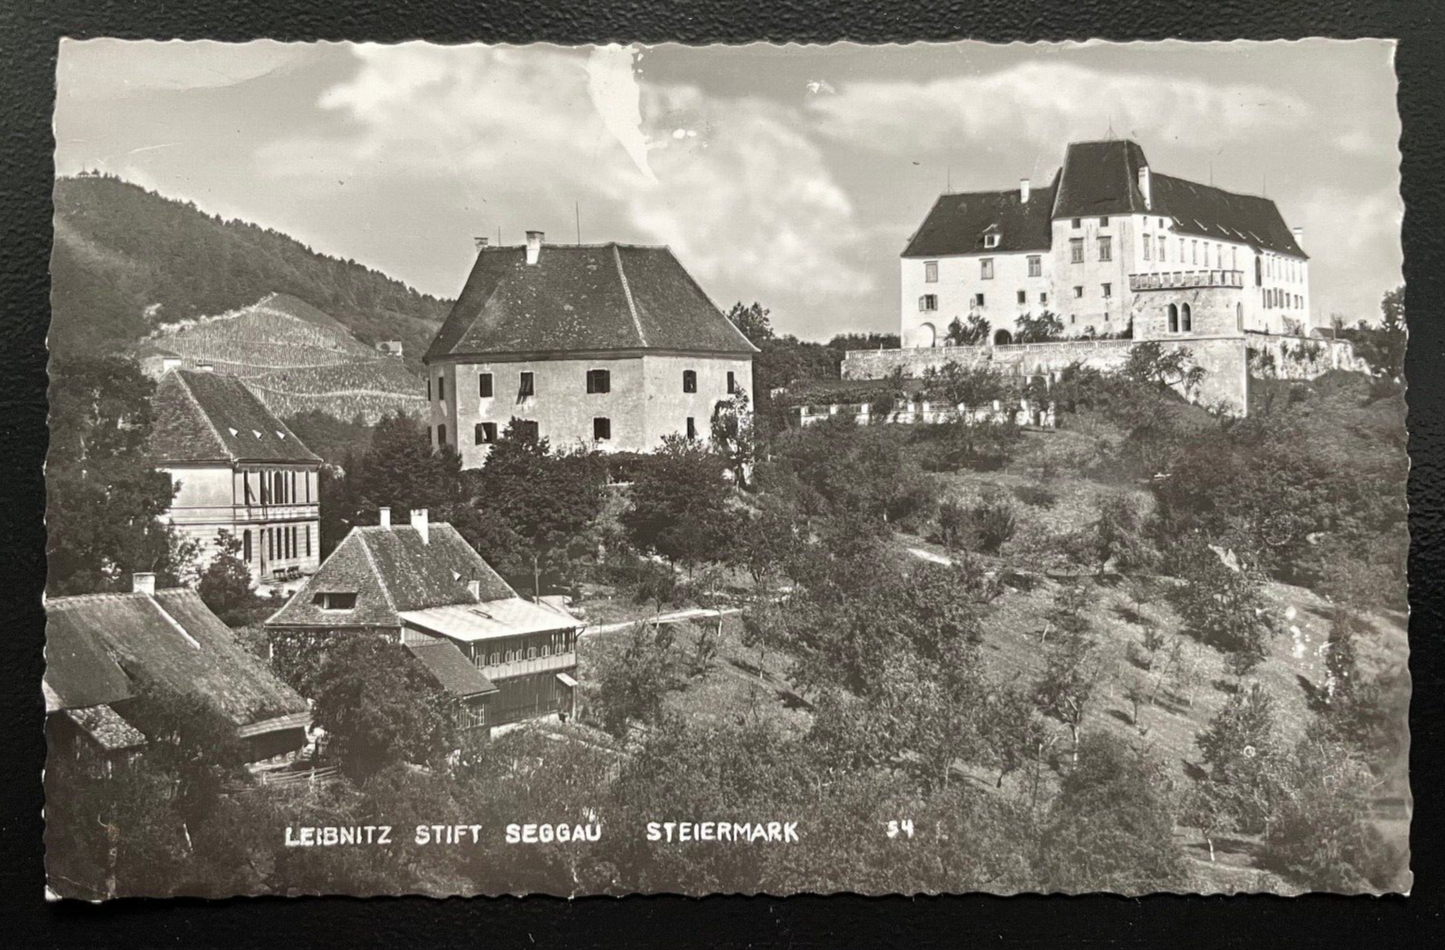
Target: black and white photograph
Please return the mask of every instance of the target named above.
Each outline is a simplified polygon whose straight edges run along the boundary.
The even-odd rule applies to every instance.
[[[62,39],[55,74],[43,677],[44,718],[45,898],[63,903],[132,897],[827,894],[1409,894],[1412,889],[1405,292],[1395,40],[578,46],[110,39]]]

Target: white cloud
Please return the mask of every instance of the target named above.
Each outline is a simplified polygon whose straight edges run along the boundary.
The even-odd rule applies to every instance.
[[[1026,142],[1053,145],[1059,142],[1102,138],[1111,126],[1120,138],[1146,128],[1153,137],[1222,143],[1264,128],[1296,127],[1310,120],[1310,107],[1299,98],[1257,85],[1220,85],[1178,76],[1104,72],[1065,62],[1030,62],[986,75],[949,77],[921,84],[878,81],[842,84],[836,95],[808,98],[808,108],[825,134],[878,150],[895,151],[951,147],[970,140],[977,145]]]
[[[601,53],[555,47],[445,47],[405,44],[357,47],[358,73],[326,90],[318,104],[349,119],[343,134],[272,143],[257,153],[267,174],[327,181],[360,174],[409,179],[411,187],[481,199],[521,228],[546,219],[571,221],[574,200],[592,208],[587,240],[625,239],[605,225],[624,222],[645,240],[669,244],[700,280],[831,298],[864,292],[872,279],[848,263],[863,237],[847,195],[832,177],[817,146],[805,137],[798,112],[754,100],[711,100],[692,87],[633,85],[633,51],[615,47]]]

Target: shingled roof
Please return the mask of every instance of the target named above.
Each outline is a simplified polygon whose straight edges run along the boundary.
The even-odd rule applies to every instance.
[[[425,543],[418,529],[410,526],[368,526],[354,528],[288,602],[266,622],[271,627],[401,627],[400,613],[433,607],[514,598],[517,594],[448,523],[431,523]],[[347,610],[322,609],[322,595],[330,593],[356,594],[355,606]],[[479,581],[480,597],[472,596],[467,582]]]
[[[610,244],[596,245],[543,245],[536,265],[527,265],[525,247],[482,248],[463,290],[425,356],[426,362],[456,356],[494,356],[556,352],[653,349],[744,355],[758,351],[716,307],[668,248]]]
[[[105,648],[103,639],[87,626],[85,612],[60,610],[48,611],[45,650],[46,667],[42,683],[47,712],[96,706],[122,701],[135,695],[131,681]],[[49,604],[64,603],[63,599]]]
[[[229,629],[208,609],[195,592],[187,589],[166,589],[150,594],[100,594],[55,598],[46,602],[47,622],[47,684],[64,702],[85,702],[123,691],[113,671],[96,659],[104,654],[129,683],[128,695],[139,693],[141,682],[179,695],[198,694],[241,730],[278,718],[307,714],[306,702],[238,644]],[[70,659],[83,655],[83,672],[67,669]],[[83,651],[75,646],[85,640]]]
[[[447,640],[440,639],[427,643],[407,644],[406,649],[425,666],[431,675],[444,690],[460,699],[467,699],[496,692],[500,689],[474,665],[467,658],[455,644]]]
[[[175,369],[165,374],[158,383],[153,403],[155,419],[148,451],[156,463],[208,461],[252,461],[286,463],[320,463],[321,459],[311,451],[279,420],[241,380],[212,372]]]
[[[1047,189],[1041,189],[1024,205],[1017,190],[941,195],[901,256],[926,257],[993,251],[1004,253],[1050,249],[1053,219],[1146,213],[1171,218],[1177,232],[1245,244],[1254,248],[1306,258],[1272,199],[1242,194],[1150,171],[1150,199],[1147,205],[1139,183],[1139,169],[1149,166],[1142,148],[1130,139],[1069,144],[1063,165]],[[983,236],[993,229],[1001,236],[997,248],[985,249]]]
[[[1023,202],[1019,189],[941,195],[903,253],[902,257],[929,257],[989,250],[1001,253],[1048,250],[1051,244],[1051,211],[1059,177],[1056,173],[1051,184],[1032,193],[1028,202]],[[1000,241],[995,248],[985,248],[985,235],[997,232]]]

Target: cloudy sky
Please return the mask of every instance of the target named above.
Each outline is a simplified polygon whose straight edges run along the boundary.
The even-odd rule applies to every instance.
[[[520,244],[527,229],[544,230],[552,242],[581,240],[669,244],[719,305],[756,300],[772,309],[776,327],[812,339],[852,330],[897,330],[898,254],[940,191],[1015,187],[1020,177],[1048,180],[1069,141],[1132,136],[1158,171],[1276,199],[1288,223],[1304,227],[1317,318],[1375,316],[1381,294],[1401,282],[1399,155],[1392,44],[1377,41],[1211,44],[1136,44],[585,48],[400,45],[155,43],[100,40],[61,45],[55,123],[58,174],[98,168],[220,214],[279,229],[326,253],[363,262],[435,295],[456,296],[470,267],[475,234]]]

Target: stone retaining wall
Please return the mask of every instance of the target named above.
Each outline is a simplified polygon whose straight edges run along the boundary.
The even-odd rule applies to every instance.
[[[950,362],[969,367],[988,367],[1002,373],[1025,378],[1052,375],[1076,364],[1106,372],[1119,370],[1138,340],[1078,340],[993,346],[959,346],[848,352],[842,364],[842,378],[856,380],[884,378],[899,370],[907,377],[922,377],[929,368],[941,368]],[[1196,402],[1243,416],[1247,409],[1248,361],[1244,336],[1226,336],[1154,341],[1166,350],[1188,349],[1194,363],[1206,371],[1198,391],[1184,394]]]

